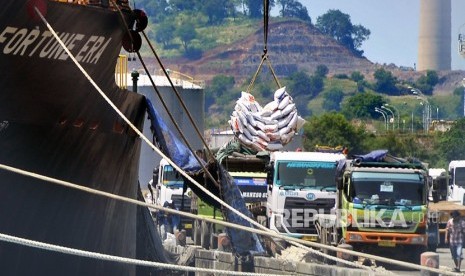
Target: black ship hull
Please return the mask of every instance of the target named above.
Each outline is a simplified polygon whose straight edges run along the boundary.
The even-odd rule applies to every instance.
[[[44,24],[33,15],[26,0],[3,0],[0,15],[0,163],[6,165],[103,191],[135,199],[138,195],[138,170],[141,141],[108,104],[56,43]],[[149,250],[137,248],[138,238],[146,227],[137,224],[138,217],[144,217],[142,209],[130,204],[72,189],[0,169],[0,233],[67,247],[130,258],[147,258]],[[142,129],[146,109],[143,96],[117,87],[114,80],[115,67],[125,30],[123,21],[118,12],[97,6],[86,6],[48,1],[41,1],[46,3],[45,17],[92,78],[111,100],[138,128]],[[142,274],[135,266],[57,253],[0,241],[0,275],[131,275]],[[131,20],[129,15],[125,15],[125,20]],[[145,233],[145,238],[151,234]]]

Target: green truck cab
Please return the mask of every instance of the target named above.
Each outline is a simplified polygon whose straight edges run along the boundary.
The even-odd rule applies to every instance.
[[[404,255],[412,261],[418,263],[422,252],[427,251],[428,239],[428,194],[430,183],[427,171],[423,165],[419,163],[364,162],[359,160],[347,160],[342,174],[338,179],[339,229],[339,236],[344,242],[353,246],[354,250],[358,251],[396,256]]]

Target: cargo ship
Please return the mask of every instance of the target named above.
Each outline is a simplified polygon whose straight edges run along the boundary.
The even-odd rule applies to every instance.
[[[51,26],[88,75],[115,105],[138,129],[142,129],[146,109],[144,97],[115,85],[115,66],[129,28],[135,24],[134,14],[126,1],[95,1],[3,0],[0,14],[0,164],[73,183],[94,189],[134,199],[141,197],[138,181],[138,174],[141,140],[99,94],[89,80],[55,39],[47,25]],[[151,229],[149,210],[112,199],[72,189],[6,170],[0,170],[0,233],[64,247],[135,259],[166,262],[163,251],[152,242],[156,238]],[[0,274],[5,275],[147,275],[153,271],[143,267],[71,255],[0,241]]]

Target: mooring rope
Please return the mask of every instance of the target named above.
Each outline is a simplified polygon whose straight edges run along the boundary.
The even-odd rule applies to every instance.
[[[298,244],[325,249],[373,260],[418,270],[425,270],[438,273],[442,273],[444,275],[457,275],[448,271],[422,266],[401,261],[350,250],[304,240],[282,235],[273,231],[265,231],[228,222],[204,217],[189,213],[148,203],[106,192],[94,189],[69,182],[23,170],[2,164],[0,164],[0,169],[6,170],[12,172],[67,187],[97,195],[99,195],[135,205],[147,207],[161,211],[207,222],[218,224],[223,226],[246,231],[270,237],[284,240],[288,242],[294,242]],[[342,259],[336,258],[335,261],[367,269],[371,269],[371,268],[347,261]],[[303,249],[310,249],[306,247]]]
[[[152,85],[159,99],[171,121],[177,130],[181,137],[181,138],[192,153],[194,157],[202,168],[204,172],[213,183],[218,187],[220,186],[215,178],[211,174],[202,162],[197,154],[195,154],[194,150],[187,139],[183,132],[174,118],[171,111],[168,108],[166,103],[157,87],[140,54],[138,50],[136,52]],[[149,42],[149,46],[153,49],[152,50],[164,72],[172,88],[177,96],[190,120],[194,128],[197,131],[198,135],[204,144],[210,155],[210,157],[214,157],[211,152],[202,135],[198,132],[198,127],[193,120],[191,115],[184,103],[179,93],[175,87],[161,62],[155,52],[151,44]],[[121,10],[117,4],[112,0],[111,1],[112,4],[119,13],[120,17],[124,24],[125,28],[127,32],[130,36],[131,44],[133,40],[133,38],[125,18]],[[148,40],[144,32],[144,37]]]
[[[36,174],[0,164],[0,168],[18,173],[24,174],[58,184],[71,184],[70,187],[74,185],[79,187],[73,188],[104,194],[110,197],[119,198],[120,200],[125,199],[139,205],[162,210],[167,212],[207,221],[214,223],[241,230],[252,232],[258,234],[286,240],[292,244],[296,243],[298,247],[305,245],[321,248],[329,250],[380,261],[410,268],[421,270],[426,270],[447,275],[457,275],[449,272],[396,260],[349,250],[323,244],[298,239],[279,234],[267,228],[250,218],[241,213],[220,199],[194,180],[171,160],[166,156],[145,137],[119,109],[113,103],[93,80],[79,63],[59,37],[51,26],[38,9],[34,7],[36,12],[55,38],[63,48],[68,55],[89,81],[99,93],[115,111],[139,136],[143,140],[155,151],[164,158],[181,174],[193,183],[199,188],[217,201],[225,207],[257,227],[265,230],[260,230],[217,220],[213,220],[201,217],[188,213],[162,207],[145,203],[135,200],[92,189],[87,187],[67,182]],[[346,260],[336,258],[338,262],[342,262]],[[312,250],[312,249],[305,247],[306,250]],[[333,259],[333,256],[327,255]]]
[[[193,272],[200,272],[226,275],[263,276],[271,275],[269,274],[246,272],[239,272],[235,271],[214,269],[185,266],[149,261],[147,261],[129,258],[83,250],[41,242],[0,233],[0,240],[7,242],[21,245],[55,252],[72,255],[101,260],[141,266],[166,269],[173,270]],[[279,275],[278,273],[273,275]]]
[[[39,15],[44,23],[50,31],[54,37],[64,49],[68,55],[83,74],[89,81],[94,87],[97,91],[105,100],[139,137],[144,141],[156,152],[178,171],[182,175],[192,183],[208,195],[214,199],[226,208],[233,212],[240,217],[253,224],[259,227],[263,227],[263,226],[254,221],[254,220],[243,214],[219,198],[197,182],[162,152],[129,120],[115,105],[93,80],[85,70],[79,63],[63,42],[59,37],[52,27],[35,6],[35,10]]]

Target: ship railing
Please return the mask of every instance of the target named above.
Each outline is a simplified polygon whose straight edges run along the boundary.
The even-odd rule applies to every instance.
[[[127,83],[128,63],[128,57],[125,55],[119,55],[116,66],[115,71],[115,78],[117,85],[121,88],[126,89],[127,87]]]
[[[184,85],[185,82],[187,82],[191,84],[202,88],[205,87],[205,81],[196,79],[195,78],[183,73],[176,71],[168,69],[166,69],[167,74],[171,77],[169,78],[173,78],[176,80],[175,83],[177,85]],[[162,73],[162,69],[159,69],[160,75]]]
[[[53,1],[68,3],[83,5],[90,5],[106,7],[111,7],[111,0],[55,0]],[[123,8],[129,8],[129,1],[127,0],[115,0],[116,4]]]

